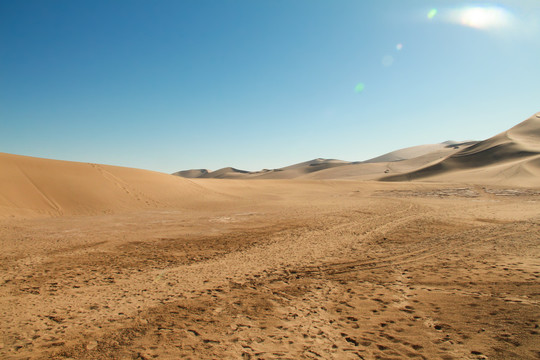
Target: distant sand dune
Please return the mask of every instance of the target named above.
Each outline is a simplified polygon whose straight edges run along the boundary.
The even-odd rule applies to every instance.
[[[200,178],[243,178],[244,176],[250,172],[230,167],[227,167],[210,173],[206,173],[201,175]]]
[[[441,144],[427,145],[398,150],[364,162],[349,162],[340,160],[320,158],[278,169],[250,172],[229,167],[212,172],[203,169],[182,171],[173,176],[152,171],[104,165],[43,159],[0,153],[0,217],[13,216],[46,216],[92,214],[133,211],[145,208],[169,208],[182,209],[202,207],[205,202],[215,203],[240,198],[248,187],[246,182],[242,182],[241,190],[227,191],[229,185],[223,183],[218,186],[201,180],[189,180],[184,178],[210,178],[243,180],[256,179],[289,179],[316,180],[329,179],[401,181],[419,180],[425,181],[493,184],[540,187],[540,113],[535,115],[505,132],[484,141],[461,143],[449,142]],[[256,192],[264,192],[265,186],[278,186],[277,182],[257,186]]]
[[[486,140],[459,151],[434,164],[402,174],[381,178],[385,181],[407,181],[419,179],[427,179],[435,181],[454,181],[484,183],[495,183],[519,185],[540,185],[538,177],[538,164],[540,153],[540,117],[533,115],[532,117],[506,131]]]
[[[414,146],[390,152],[382,155],[362,162],[363,163],[372,163],[391,162],[411,159],[430,154],[438,153],[443,152],[441,153],[452,151],[449,149],[456,149],[466,145],[471,145],[477,142],[472,141],[466,142],[447,141],[437,144],[430,144]]]
[[[378,162],[370,161],[366,162],[354,163],[338,168],[324,170],[304,176],[303,178],[318,179],[339,179],[362,180],[375,180],[387,174],[399,174],[417,169],[436,162],[459,150],[463,145],[435,147],[431,147],[431,145],[426,145],[432,149],[437,149],[419,156],[397,161],[382,161]],[[388,157],[384,155],[378,158],[383,159]],[[392,153],[399,153],[399,150]]]
[[[210,172],[206,169],[193,169],[189,170],[179,171],[178,172],[171,174],[187,178],[198,178],[203,176],[204,175],[209,173]]]
[[[339,167],[350,164],[350,162],[333,159],[326,159],[319,158],[277,169],[254,176],[257,178],[266,179],[291,179],[301,177],[301,176],[326,169]]]
[[[229,167],[210,172],[203,172],[197,169],[180,171],[172,174],[188,178],[247,179],[293,179],[297,178],[316,179],[338,179],[342,178],[375,179],[383,175],[388,167],[388,163],[394,163],[417,158],[419,160],[408,163],[404,166],[389,166],[402,169],[399,173],[412,170],[425,165],[436,159],[440,159],[458,149],[476,142],[459,143],[455,142],[447,142],[439,144],[428,144],[397,150],[366,161],[358,162],[352,162],[334,159],[327,159],[319,158],[276,169],[250,172]]]
[[[324,180],[335,179],[362,180],[403,181],[421,180],[423,181],[484,183],[529,186],[540,186],[538,158],[540,154],[540,112],[507,131],[481,142],[471,141],[462,142],[448,141],[438,144],[419,145],[390,152],[365,161],[349,162],[340,160],[320,158],[277,169],[251,172],[228,168],[202,173],[198,170],[188,170],[174,174],[186,177],[233,179],[301,179]]]

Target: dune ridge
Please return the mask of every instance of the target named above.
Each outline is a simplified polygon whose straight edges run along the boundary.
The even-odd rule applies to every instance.
[[[517,185],[539,185],[537,175],[540,171],[538,164],[540,155],[540,112],[508,130],[457,152],[434,164],[402,174],[388,176],[380,179],[384,181],[408,181],[422,179],[426,179],[442,181],[453,181],[457,180],[471,182],[503,183]]]
[[[427,144],[396,150],[365,161],[349,161],[319,158],[272,170],[266,169],[259,171],[251,172],[230,167],[204,173],[197,169],[180,171],[172,174],[188,178],[229,179],[311,179],[315,180],[338,179],[374,180],[386,174],[398,174],[414,170],[441,159],[458,150],[476,143],[475,141],[459,142],[447,141],[439,144]]]
[[[203,201],[217,195],[184,178],[151,171],[122,167],[46,159],[0,153],[0,216],[13,216],[17,215],[30,216],[42,215],[46,216],[92,214],[135,210],[145,208],[183,207],[198,199]]]
[[[0,217],[13,216],[47,216],[93,214],[132,211],[149,208],[178,208],[201,207],[204,202],[218,202],[238,197],[239,193],[223,191],[227,186],[215,187],[201,181],[214,178],[224,179],[249,180],[253,179],[342,180],[420,181],[443,182],[479,183],[539,187],[540,183],[540,112],[510,129],[481,142],[446,142],[441,144],[413,147],[395,151],[364,162],[354,162],[319,158],[278,169],[250,172],[229,167],[212,172],[204,169],[181,171],[172,175],[144,170],[106,165],[45,159],[0,153]]]
[[[365,161],[348,161],[320,158],[277,169],[252,172],[228,168],[202,174],[196,177],[203,178],[240,179],[288,179],[335,180],[420,181],[504,184],[522,186],[538,186],[540,143],[540,113],[538,113],[508,130],[483,141],[446,141],[442,143],[414,146],[393,151]],[[194,170],[174,173],[181,176],[185,173],[190,176],[198,173]]]
[[[393,151],[374,158],[363,161],[348,161],[336,159],[332,159],[318,158],[284,167],[275,169],[266,169],[251,172],[228,167],[213,171],[197,169],[179,171],[174,173],[174,175],[190,178],[246,179],[292,179],[299,178],[322,179],[336,179],[340,177],[332,175],[332,171],[325,170],[340,168],[335,174],[343,173],[352,174],[345,177],[355,176],[366,177],[370,179],[374,179],[373,173],[379,175],[383,173],[387,163],[396,162],[420,158],[421,165],[427,164],[429,159],[438,159],[452,152],[456,149],[476,143],[473,141],[465,142],[447,141],[439,144],[429,144],[410,147]],[[372,166],[366,164],[385,164],[380,166]],[[372,170],[383,168],[382,172]],[[413,168],[407,167],[408,171]],[[354,166],[354,170],[350,167]],[[347,167],[345,171],[343,167]]]
[[[436,144],[428,144],[409,147],[393,151],[371,159],[361,162],[362,163],[372,163],[391,162],[407,160],[433,153],[457,148],[466,145],[471,145],[477,142],[473,141],[458,142],[450,140]]]
[[[186,178],[198,178],[203,176],[204,175],[209,173],[210,172],[206,169],[192,169],[188,170],[185,170],[176,172],[172,174],[178,176]]]

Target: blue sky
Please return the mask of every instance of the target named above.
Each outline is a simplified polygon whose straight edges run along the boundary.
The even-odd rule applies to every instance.
[[[363,160],[403,147],[452,140],[484,139],[515,125],[540,109],[540,0],[476,2],[461,1],[257,0],[91,1],[77,0],[22,1],[0,0],[0,152],[78,161],[112,164],[169,172],[191,168],[216,169],[229,166],[251,170],[280,167],[318,157]]]

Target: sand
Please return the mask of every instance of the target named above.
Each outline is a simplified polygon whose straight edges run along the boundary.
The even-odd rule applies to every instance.
[[[212,201],[220,198],[220,194],[212,193],[187,179],[151,171],[104,165],[44,159],[0,153],[0,217],[24,216],[29,217],[41,216],[86,215],[132,211],[149,208],[185,208],[194,203],[204,203],[208,200]]]
[[[217,202],[188,209],[143,209],[109,214],[1,219],[0,224],[1,264],[0,291],[0,357],[11,359],[174,359],[245,358],[280,359],[414,358],[435,359],[536,359],[539,353],[540,251],[538,246],[540,189],[491,187],[456,184],[411,184],[339,181],[260,180],[198,180],[196,185],[222,197]]]
[[[540,181],[536,124],[534,119],[484,142],[437,155],[432,153],[393,163],[396,173],[410,167],[422,174],[407,182],[356,180],[354,164],[327,167],[295,179],[189,179],[143,170],[0,154],[0,359],[405,359],[536,359],[540,358]],[[321,180],[308,177],[327,172],[341,173],[342,178]],[[374,175],[389,163],[370,163]],[[417,170],[420,163],[427,163],[426,170]],[[430,168],[442,162],[442,171]],[[325,159],[314,166],[327,166]]]
[[[389,176],[382,180],[393,181],[403,181],[419,179],[429,179],[437,181],[463,181],[479,183],[492,183],[528,186],[539,185],[540,164],[540,117],[536,114],[528,119],[508,130],[486,140],[465,148],[453,154],[434,164],[398,175]]]

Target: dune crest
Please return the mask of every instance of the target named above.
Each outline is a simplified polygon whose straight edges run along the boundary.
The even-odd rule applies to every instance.
[[[210,172],[206,169],[191,169],[189,170],[179,171],[172,174],[178,176],[186,178],[198,178],[203,176],[204,175],[209,173]]]
[[[188,170],[175,173],[177,175],[187,177],[233,179],[266,179],[359,180],[410,181],[415,180],[445,182],[478,183],[525,186],[538,186],[540,146],[540,112],[510,129],[483,141],[446,141],[442,143],[415,146],[393,151],[368,160],[351,162],[340,160],[319,158],[277,169],[252,172],[228,168],[221,169],[213,172],[201,173],[196,170]]]
[[[454,181],[484,183],[494,183],[520,185],[538,185],[538,163],[540,156],[540,117],[536,114],[508,130],[455,153],[434,164],[402,174],[383,177],[382,181],[407,181],[419,179],[428,179],[436,181]]]
[[[207,190],[189,180],[179,177],[151,171],[113,166],[45,159],[0,153],[0,216],[12,216],[16,215],[35,216],[94,214],[136,210],[143,208],[164,208],[173,206],[182,208],[198,198],[203,199],[210,194]]]

